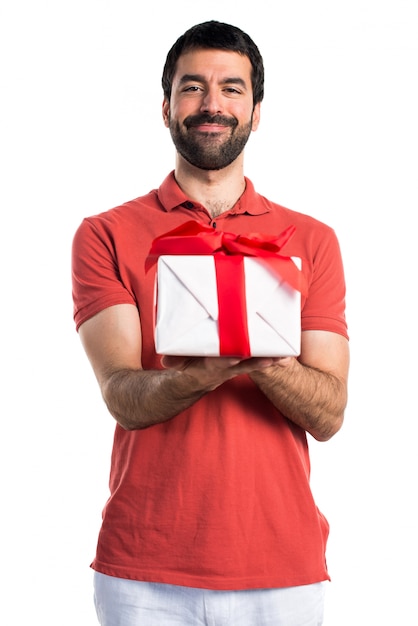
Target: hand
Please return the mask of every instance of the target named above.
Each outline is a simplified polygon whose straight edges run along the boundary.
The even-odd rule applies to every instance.
[[[241,374],[247,374],[256,371],[262,370],[278,364],[282,366],[287,366],[292,361],[293,357],[253,357],[249,358],[229,357],[200,357],[172,356],[164,355],[161,360],[163,367],[167,369],[174,369],[178,371],[182,371],[195,376],[201,372],[208,376],[212,375],[216,378],[220,376],[225,380]]]

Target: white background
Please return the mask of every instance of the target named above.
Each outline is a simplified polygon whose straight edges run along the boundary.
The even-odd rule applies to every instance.
[[[252,136],[246,151],[246,172],[261,193],[286,206],[312,215],[334,226],[340,241],[346,268],[348,315],[352,356],[349,405],[343,430],[327,444],[312,443],[312,485],[319,505],[332,525],[327,557],[333,581],[328,590],[326,626],[408,625],[417,623],[417,552],[416,355],[416,214],[418,199],[418,54],[417,45],[418,5],[416,0],[260,0],[251,4],[223,0],[150,3],[138,0],[0,0],[1,281],[2,285],[1,330],[1,581],[0,622],[9,626],[37,623],[47,626],[95,625],[89,564],[93,557],[102,507],[105,501],[113,427],[73,325],[70,280],[70,250],[73,233],[84,216],[102,211],[154,189],[174,166],[174,150],[161,118],[161,69],[170,45],[191,25],[211,18],[229,22],[246,30],[260,47],[266,65],[266,92],[260,129]]]

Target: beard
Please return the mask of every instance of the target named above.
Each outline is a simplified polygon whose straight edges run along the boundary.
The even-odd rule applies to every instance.
[[[181,127],[179,122],[170,118],[169,127],[172,139],[176,149],[183,158],[192,165],[203,170],[220,170],[231,164],[243,150],[249,138],[252,127],[252,116],[247,124],[239,126],[237,118],[230,118],[219,115],[211,116],[207,114],[186,117]],[[222,139],[218,133],[193,132],[193,127],[202,124],[208,124],[212,123],[232,128],[228,138]]]

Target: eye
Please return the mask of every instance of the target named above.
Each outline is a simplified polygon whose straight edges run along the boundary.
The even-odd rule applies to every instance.
[[[224,92],[231,95],[241,95],[242,91],[236,87],[228,86],[224,88]]]
[[[201,87],[200,87],[196,85],[191,85],[184,87],[182,91],[187,93],[188,92],[196,92],[201,91]]]

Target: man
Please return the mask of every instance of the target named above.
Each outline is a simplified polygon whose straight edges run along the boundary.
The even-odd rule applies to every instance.
[[[243,172],[243,150],[250,135],[259,124],[264,78],[262,57],[250,37],[234,26],[213,21],[195,26],[180,37],[169,52],[163,72],[163,118],[177,150],[175,169],[155,191],[104,213],[83,220],[75,236],[73,250],[73,287],[76,325],[108,408],[117,422],[111,463],[110,496],[104,509],[96,556],[93,562],[97,615],[102,626],[124,626],[185,624],[315,626],[322,623],[324,586],[329,578],[324,555],[329,526],[315,505],[309,486],[309,461],[306,432],[321,442],[330,439],[342,425],[347,396],[348,342],[344,310],[345,286],[339,247],[333,230],[310,217],[286,209],[257,194]],[[190,220],[225,232],[279,234],[292,224],[296,232],[283,249],[283,254],[301,257],[308,290],[301,303],[301,355],[297,358],[161,357],[156,355],[153,338],[154,271],[145,272],[145,261],[155,238]]]

